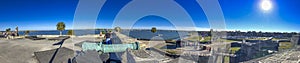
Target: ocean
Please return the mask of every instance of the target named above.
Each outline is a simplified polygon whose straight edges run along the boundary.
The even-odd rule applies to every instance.
[[[126,30],[122,31],[122,34],[124,34],[131,37],[139,39],[150,40],[154,37],[157,37],[158,36],[164,39],[164,40],[177,39],[181,37],[185,37],[189,35],[189,33],[185,31],[181,31],[167,30],[157,30],[157,32],[153,33],[149,30]]]
[[[59,35],[60,33],[60,31],[54,30],[49,30],[47,31],[30,31],[28,35],[32,36],[39,35]],[[78,36],[86,35],[91,34],[99,34],[101,30],[74,30],[74,33]],[[65,30],[63,31],[62,32],[63,35],[67,35],[68,30]],[[20,36],[21,35],[25,35],[25,31],[19,31]]]
[[[140,39],[149,40],[156,36],[156,37],[158,36],[166,40],[173,39],[177,39],[181,36],[182,37],[188,36],[189,34],[189,33],[185,31],[181,31],[167,30],[157,30],[157,32],[153,33],[149,30],[122,30],[122,32],[121,33],[131,37]],[[59,31],[55,30],[50,30],[48,31],[30,31],[29,35],[31,36],[40,35],[59,35],[60,33]],[[75,35],[79,36],[93,34],[98,34],[101,33],[99,32],[104,30],[102,30],[74,30]],[[19,31],[20,36],[21,35],[25,35],[25,31]],[[63,33],[61,34],[66,35],[68,31],[68,30],[66,30],[61,32]]]

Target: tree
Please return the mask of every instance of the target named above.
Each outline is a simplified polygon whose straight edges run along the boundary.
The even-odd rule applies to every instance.
[[[157,27],[152,27],[151,32],[154,33],[157,31],[156,28]]]
[[[62,35],[62,31],[65,30],[65,26],[64,22],[60,22],[55,26],[57,26],[57,30],[60,31],[60,35]]]
[[[102,29],[102,34],[106,34],[107,33],[103,30]]]
[[[31,32],[28,30],[27,30],[25,31],[25,35],[27,35]]]
[[[5,32],[10,32],[11,30],[11,28],[9,28],[5,30],[7,31]]]
[[[68,30],[67,35],[74,35],[74,30]]]
[[[117,32],[121,32],[121,28],[117,26],[116,28],[115,26],[115,31]]]
[[[7,28],[9,29],[6,29],[6,34],[9,35],[11,34],[11,28]]]
[[[113,30],[108,30],[107,34],[108,33],[111,33],[112,31]]]

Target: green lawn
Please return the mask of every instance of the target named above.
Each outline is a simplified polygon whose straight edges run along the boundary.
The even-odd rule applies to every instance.
[[[230,53],[230,54],[234,54],[241,49],[239,48],[241,47],[232,47],[229,49]],[[224,63],[230,63],[230,57],[229,56],[225,56],[224,59]]]
[[[224,59],[224,63],[230,63],[230,57],[229,56],[225,56]]]
[[[202,38],[201,36],[193,36],[195,37],[190,37],[186,39],[192,41],[198,42],[196,41],[205,42],[209,42],[211,40],[211,36],[204,37],[204,40],[200,41]],[[219,39],[221,40],[216,40],[219,41],[232,42],[238,41],[236,40],[231,40],[223,39]]]
[[[194,41],[207,42],[208,42],[212,39],[211,38],[210,36],[206,37],[204,37],[204,40],[200,41],[202,38],[201,36],[193,36],[195,37],[191,37],[187,38],[187,40]]]
[[[272,41],[280,40],[281,39],[275,38],[273,38]]]
[[[279,49],[288,49],[292,47],[293,46],[291,42],[280,42],[279,45]]]
[[[231,47],[230,49],[230,53],[233,54],[234,54],[241,49],[239,48],[241,47]]]
[[[180,50],[172,49],[169,49],[165,50],[165,51],[171,54],[180,54],[181,53]]]
[[[167,50],[166,52],[173,54],[177,54],[177,52],[172,50]]]
[[[272,41],[283,40],[287,40],[287,39],[275,38],[273,38]]]
[[[167,43],[175,43],[177,41],[175,40],[166,40]]]
[[[261,37],[263,38],[258,38],[246,39],[249,40],[266,40],[268,38],[264,37]]]
[[[236,42],[238,40],[234,40],[222,39],[223,41],[228,42]]]
[[[204,40],[202,41],[199,42],[207,42],[211,40],[211,37],[209,35],[208,37],[204,37]]]
[[[191,37],[187,38],[187,40],[196,41],[200,41],[202,37],[198,36],[193,36],[195,37]]]

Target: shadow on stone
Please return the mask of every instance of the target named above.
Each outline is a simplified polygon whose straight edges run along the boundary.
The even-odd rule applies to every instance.
[[[109,55],[107,53],[103,54],[100,55],[97,51],[93,51],[89,50],[87,51],[79,53],[75,58],[74,57],[72,63],[103,63],[109,59]]]
[[[68,63],[68,59],[74,57],[74,51],[71,49],[67,49],[69,48],[61,47],[63,48],[58,49],[60,48],[44,51],[34,52],[36,58],[39,62],[40,63],[47,63],[51,62],[51,59],[53,56],[54,58],[52,62],[53,63]],[[57,50],[57,52],[55,56],[52,55],[54,55]]]

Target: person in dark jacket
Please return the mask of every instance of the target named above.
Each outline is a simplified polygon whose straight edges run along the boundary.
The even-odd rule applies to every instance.
[[[106,44],[112,44],[111,37],[112,34],[110,30],[109,32],[105,34],[105,40]]]

